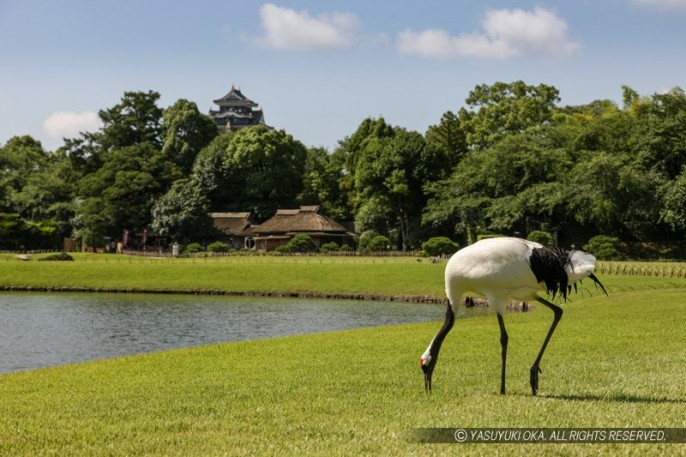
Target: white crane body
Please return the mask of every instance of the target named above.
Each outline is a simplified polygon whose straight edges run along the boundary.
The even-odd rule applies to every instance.
[[[508,337],[502,316],[507,306],[513,301],[527,301],[536,300],[553,310],[555,317],[538,356],[531,369],[531,385],[534,396],[538,388],[539,364],[549,340],[562,314],[562,309],[541,297],[540,292],[552,293],[553,297],[559,292],[565,300],[568,291],[576,282],[586,277],[590,278],[605,291],[602,285],[593,274],[596,260],[591,254],[575,250],[570,252],[560,249],[546,247],[538,243],[518,238],[500,237],[481,240],[456,252],[448,261],[445,271],[446,294],[449,302],[444,325],[421,356],[420,363],[425,375],[425,389],[430,392],[432,375],[443,340],[454,324],[454,308],[466,293],[484,296],[497,314],[501,332],[502,362],[501,395],[505,393],[505,368]]]

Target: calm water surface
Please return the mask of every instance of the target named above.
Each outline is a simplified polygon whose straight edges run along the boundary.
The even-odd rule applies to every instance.
[[[91,294],[50,294],[4,293],[0,295],[0,373],[66,364],[75,362],[221,342],[245,340],[363,327],[442,320],[444,305],[436,305],[389,302],[339,300],[315,300],[271,298],[243,298],[218,296]]]

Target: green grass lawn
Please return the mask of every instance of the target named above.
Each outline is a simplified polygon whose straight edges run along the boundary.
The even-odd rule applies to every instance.
[[[0,254],[0,287],[79,288],[98,290],[202,292],[217,291],[241,293],[257,292],[280,293],[318,293],[407,297],[419,297],[428,296],[441,299],[445,296],[443,280],[444,263],[432,264],[425,259],[420,262],[411,257],[270,257],[232,257],[173,259],[161,259],[101,254],[75,254],[75,262],[36,262],[40,255],[29,261],[19,261],[13,255]],[[686,287],[686,266],[682,264],[644,263],[610,263],[602,262],[599,269],[606,267],[607,274],[597,273],[609,292],[628,291],[647,288]],[[587,297],[598,293],[591,281],[586,281],[579,290],[583,297]],[[678,276],[657,276],[648,274],[652,271],[663,271],[666,265],[676,271],[684,271]],[[635,270],[637,274],[617,274],[621,272]]]
[[[417,296],[428,295],[444,297],[442,276],[444,265],[404,258],[269,257],[230,257],[187,259],[154,259],[138,257],[107,255],[75,255],[75,262],[59,262],[19,261],[8,255],[0,255],[0,287],[18,286],[87,288],[141,291],[164,290],[189,291],[276,292],[294,293],[381,294]]]
[[[425,395],[418,359],[441,322],[376,328],[215,345],[66,366],[0,376],[0,453],[4,455],[262,455],[529,455],[542,453],[560,455],[684,455],[686,444],[418,444],[409,438],[416,427],[686,427],[686,333],[686,295],[682,289],[662,289],[654,279],[654,288],[591,296],[577,295],[565,306],[565,313],[542,362],[539,395],[532,398],[527,373],[553,317],[543,306],[530,313],[509,313],[505,319],[510,337],[508,360],[508,396],[499,396],[500,347],[497,320],[491,315],[458,321],[446,340],[434,376],[434,393]]]

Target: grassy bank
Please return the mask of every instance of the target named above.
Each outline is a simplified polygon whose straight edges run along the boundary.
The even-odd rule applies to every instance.
[[[137,291],[167,290],[192,292],[203,291],[310,293],[397,295],[418,296],[429,295],[443,297],[442,272],[445,265],[418,262],[414,259],[374,258],[292,257],[234,257],[183,259],[161,259],[107,255],[76,255],[74,262],[17,261],[13,256],[0,256],[0,287],[19,287],[115,289]]]
[[[582,444],[512,445],[416,444],[407,438],[414,427],[685,427],[686,336],[682,330],[686,314],[686,296],[682,290],[644,290],[575,300],[565,306],[565,315],[543,361],[539,397],[531,397],[527,373],[552,318],[549,312],[516,313],[506,317],[510,339],[507,397],[498,396],[500,354],[496,319],[491,316],[458,321],[445,343],[434,378],[434,393],[426,396],[417,360],[440,323],[378,328],[217,345],[109,360],[0,376],[0,452],[4,455],[382,455],[478,454],[529,455],[543,451],[560,455],[677,455],[686,452],[684,444]]]
[[[413,258],[335,257],[231,257],[184,259],[159,259],[128,256],[77,254],[74,262],[41,262],[38,255],[30,261],[19,261],[13,255],[0,255],[0,289],[14,288],[80,289],[122,291],[228,292],[235,293],[336,294],[349,296],[406,297],[432,297],[441,301],[444,297],[443,271],[446,264],[431,264],[425,258],[420,262]],[[623,291],[659,287],[686,287],[686,267],[682,264],[670,264],[648,263],[635,264],[601,263],[598,275],[609,291]],[[596,294],[594,287],[589,282],[580,290],[584,296]]]

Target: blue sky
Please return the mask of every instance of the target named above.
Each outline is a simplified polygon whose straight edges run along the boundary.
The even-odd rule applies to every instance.
[[[30,134],[51,151],[79,131],[98,128],[97,111],[117,104],[124,92],[155,90],[161,94],[160,106],[165,107],[181,98],[192,100],[205,113],[234,85],[263,107],[267,124],[286,131],[307,145],[333,148],[366,118],[382,116],[391,124],[423,132],[447,110],[457,111],[475,84],[522,80],[530,84],[546,83],[559,88],[562,105],[587,103],[603,97],[621,102],[621,85],[626,84],[646,96],[678,86],[686,89],[686,0],[464,1],[443,0],[378,2],[358,0],[248,2],[244,0],[176,2],[156,0],[0,0],[0,145],[15,135]]]

